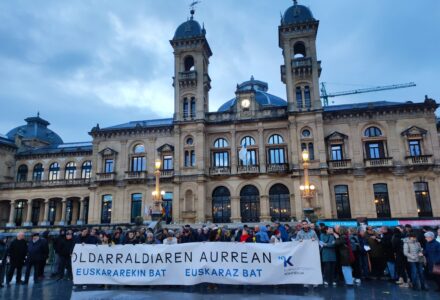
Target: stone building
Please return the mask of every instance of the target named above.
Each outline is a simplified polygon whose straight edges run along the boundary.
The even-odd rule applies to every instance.
[[[237,85],[234,96],[215,112],[209,112],[209,93],[210,89],[209,60],[212,54],[204,29],[193,17],[179,26],[170,42],[174,50],[174,117],[167,119],[134,121],[106,128],[95,127],[91,129],[92,142],[65,144],[59,136],[48,128],[49,123],[39,116],[25,119],[27,124],[16,128],[0,138],[0,226],[62,225],[71,224],[133,223],[137,217],[150,218],[153,202],[152,193],[155,188],[155,160],[161,160],[160,180],[163,197],[163,214],[168,221],[194,223],[210,221],[219,223],[301,219],[310,205],[320,217],[344,219],[362,217],[375,218],[440,217],[440,152],[439,133],[435,112],[438,106],[435,101],[426,97],[423,102],[375,102],[340,105],[322,106],[319,90],[321,66],[315,47],[319,23],[308,8],[294,3],[283,15],[278,31],[284,63],[280,68],[281,80],[286,86],[285,100],[269,93],[268,83],[253,78]],[[299,187],[304,183],[304,167],[301,153],[308,150],[310,161],[308,165],[309,180],[316,188],[310,203],[306,202]]]

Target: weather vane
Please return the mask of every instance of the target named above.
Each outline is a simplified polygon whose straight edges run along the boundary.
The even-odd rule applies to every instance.
[[[193,1],[190,5],[190,7],[191,19],[192,19],[195,12],[195,6],[200,3],[202,2],[198,0],[195,0],[197,1]]]
[[[298,2],[297,0],[293,0],[295,6],[296,4],[297,6]]]

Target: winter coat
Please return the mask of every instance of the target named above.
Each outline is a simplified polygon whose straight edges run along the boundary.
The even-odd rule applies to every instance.
[[[320,241],[326,244],[322,246],[321,255],[322,253],[322,262],[336,262],[336,256],[335,239],[334,235],[330,234],[326,234],[322,233],[320,237]]]
[[[335,241],[335,245],[339,255],[339,261],[341,266],[349,266],[351,265],[350,260],[350,254],[349,249],[347,243],[347,237],[346,235],[343,235],[339,236]]]
[[[396,257],[400,257],[399,258],[404,256],[403,251],[403,234],[399,232],[394,234],[391,241],[392,245],[393,252],[395,253]]]
[[[409,239],[405,239],[404,244],[404,254],[407,258],[408,262],[419,262],[420,258],[419,253],[422,253],[422,249],[420,243],[416,241],[412,240],[408,238]]]
[[[369,245],[371,249],[369,253],[371,258],[384,258],[384,255],[383,246],[380,240],[380,238],[376,237],[376,239],[373,238],[373,235],[369,235],[368,238],[368,245]]]
[[[437,264],[440,264],[440,242],[439,242],[435,240],[430,241],[432,242],[427,242],[425,246],[424,254],[426,257],[427,261],[427,265],[429,273],[432,273],[433,266]]]
[[[281,234],[281,238],[283,242],[285,242],[289,241],[288,238],[289,240],[289,235],[286,229],[283,225],[281,225],[278,227],[278,231],[279,230]]]
[[[392,238],[393,236],[391,232],[388,232],[383,235],[381,243],[385,259],[389,262],[394,262],[395,260],[395,259],[392,247]]]
[[[267,233],[267,228],[264,226],[262,226],[258,232],[256,234],[256,242],[259,243],[269,243],[269,237]]]
[[[9,256],[11,260],[11,264],[16,265],[22,266],[26,257],[28,250],[27,243],[23,238],[22,240],[14,239],[11,243],[7,250],[7,256]]]
[[[307,232],[303,230],[299,231],[297,235],[295,240],[297,241],[304,240],[311,240],[313,237],[316,241],[317,240],[317,236],[315,231],[311,229],[310,228]]]
[[[59,241],[59,255],[64,258],[69,258],[71,255],[73,251],[75,244],[74,240],[72,239],[69,240],[65,238],[64,239]]]
[[[45,242],[41,238],[36,241],[31,240],[28,244],[28,260],[31,262],[40,262],[46,260],[47,257],[46,246]]]

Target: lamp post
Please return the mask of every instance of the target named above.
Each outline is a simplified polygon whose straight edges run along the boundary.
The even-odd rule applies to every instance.
[[[160,159],[156,159],[155,164],[155,172],[154,172],[156,180],[155,189],[152,193],[154,206],[152,212],[152,220],[158,220],[161,218],[162,214],[162,198],[165,193],[164,191],[160,191],[160,178],[161,170],[160,172],[161,165],[161,161]]]
[[[305,214],[309,213],[313,213],[314,210],[312,206],[312,200],[314,196],[316,191],[316,187],[312,184],[310,184],[309,179],[308,169],[309,165],[309,153],[306,149],[302,153],[303,164],[304,172],[304,184],[300,186],[301,195],[304,200],[305,200],[307,207],[304,208],[304,212]]]

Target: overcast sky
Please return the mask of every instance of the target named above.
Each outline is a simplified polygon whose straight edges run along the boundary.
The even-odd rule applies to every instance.
[[[5,134],[11,129],[25,123],[22,119],[39,114],[51,123],[50,128],[59,134],[65,142],[92,140],[88,133],[97,122],[102,127],[138,120],[172,117],[173,111],[173,52],[169,42],[178,26],[189,17],[189,0],[139,0],[121,1],[110,0],[77,1],[59,0],[29,1],[0,1],[0,133]],[[310,7],[316,19],[320,20],[318,35],[318,59],[322,60],[321,81],[328,82],[328,92],[414,81],[418,87],[348,97],[334,98],[335,104],[369,101],[423,101],[425,93],[440,102],[440,0],[371,0],[367,1],[349,0],[300,0],[299,3]],[[281,14],[292,4],[292,0],[203,0],[197,8],[195,19],[204,24],[213,54],[210,61],[210,76],[212,80],[212,89],[210,93],[210,111],[216,111],[221,104],[234,97],[236,84],[249,79],[251,75],[269,84],[269,92],[286,99],[285,87],[280,80],[281,51],[278,47],[278,28]]]

